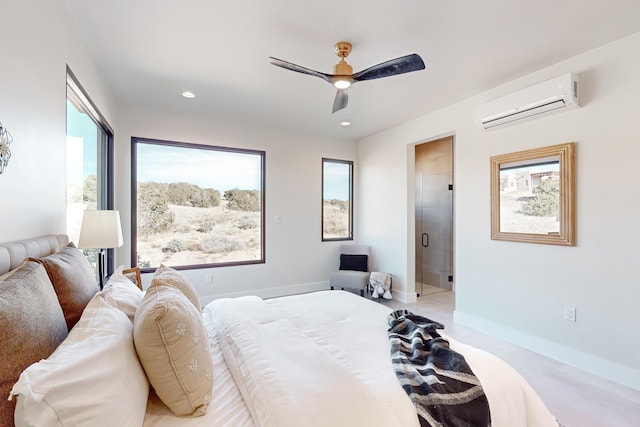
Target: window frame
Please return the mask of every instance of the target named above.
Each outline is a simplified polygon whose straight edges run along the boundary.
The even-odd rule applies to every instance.
[[[575,142],[566,143],[499,155],[491,157],[491,239],[494,240],[567,246],[576,246],[575,193]],[[559,168],[558,175],[559,192],[557,199],[559,206],[557,216],[559,223],[559,231],[535,232],[527,232],[510,230],[501,224],[501,179],[500,172],[510,169],[533,167],[557,162]]]
[[[354,167],[354,162],[350,160],[346,160],[331,158],[322,158],[322,164],[321,168],[322,172],[321,209],[321,237],[323,242],[327,241],[353,241],[353,216],[354,208],[353,210]],[[325,164],[328,163],[345,164],[349,166],[349,180],[348,184],[349,198],[348,202],[349,207],[348,220],[348,236],[340,237],[325,237],[324,223],[325,209]]]
[[[79,110],[83,110],[87,115],[102,131],[101,137],[97,140],[97,181],[100,185],[98,192],[98,198],[96,201],[98,209],[113,210],[114,206],[114,130],[100,111],[95,103],[84,88],[67,63],[66,68],[66,99],[73,104]],[[115,270],[115,249],[106,249],[105,272],[107,276],[111,275]],[[65,123],[68,123],[68,117],[65,117]]]
[[[266,151],[259,150],[191,143],[140,137],[131,137],[131,265],[138,265],[137,236],[137,166],[138,154],[136,148],[138,143],[159,145],[183,148],[187,148],[245,154],[260,155],[261,174],[260,193],[261,213],[260,224],[261,230],[260,237],[261,241],[260,252],[260,258],[255,260],[236,261],[202,264],[174,265],[170,266],[177,270],[189,270],[207,268],[215,268],[233,266],[262,264],[266,263]],[[153,267],[140,267],[141,273],[154,272],[157,266]]]

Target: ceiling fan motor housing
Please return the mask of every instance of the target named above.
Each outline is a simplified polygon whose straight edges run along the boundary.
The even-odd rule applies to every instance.
[[[342,41],[335,44],[334,48],[336,53],[338,57],[344,58],[348,56],[351,52],[352,48],[352,45],[348,42],[346,42]]]
[[[344,89],[350,86],[352,80],[353,68],[344,60],[350,53],[352,49],[352,45],[347,42],[339,42],[334,46],[336,54],[342,59],[333,67],[333,84],[339,89]]]

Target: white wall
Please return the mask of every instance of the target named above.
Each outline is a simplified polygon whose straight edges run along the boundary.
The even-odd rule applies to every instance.
[[[454,198],[456,321],[503,338],[640,390],[640,276],[639,272],[640,210],[638,168],[640,126],[638,100],[640,92],[640,57],[631,53],[640,51],[640,34],[635,34],[487,92],[360,141],[360,242],[376,246],[381,269],[394,272],[394,288],[399,287],[398,296],[410,301],[414,296],[413,191],[412,143],[432,140],[447,134],[454,134]],[[577,246],[570,247],[494,241],[490,239],[490,211],[489,158],[494,155],[561,143],[576,141]],[[476,107],[485,101],[566,72],[580,72],[583,108],[543,118],[500,130],[484,132],[474,125]],[[577,323],[562,320],[564,305],[577,307]],[[375,209],[379,200],[384,200],[395,209]]]
[[[66,64],[70,66],[109,121],[111,104],[91,59],[78,39],[73,22],[62,0],[40,0],[27,2],[20,0],[2,0],[0,30],[0,121],[13,135],[14,141],[11,147],[12,156],[6,169],[0,176],[0,242],[52,233],[65,233],[66,189]]]
[[[275,130],[255,127],[249,124],[218,121],[211,117],[179,116],[146,110],[144,111],[122,108],[116,135],[116,207],[121,211],[124,231],[130,230],[130,186],[131,166],[130,157],[132,136],[182,142],[262,150],[266,152],[266,264],[183,271],[194,283],[204,304],[215,297],[254,294],[268,297],[328,288],[328,273],[338,268],[338,242],[321,242],[321,197],[322,157],[357,160],[357,143],[347,140],[330,140],[280,132]],[[130,265],[130,243],[127,239],[124,247],[117,251],[117,264]],[[213,284],[206,284],[207,274],[213,274]],[[279,224],[275,224],[275,215],[282,219]],[[148,284],[150,274],[142,280]]]

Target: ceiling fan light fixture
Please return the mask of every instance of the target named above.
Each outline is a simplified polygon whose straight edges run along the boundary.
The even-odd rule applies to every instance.
[[[333,74],[324,73],[273,57],[269,57],[269,61],[274,65],[292,71],[317,77],[333,85],[337,90],[332,109],[332,114],[347,107],[348,103],[348,94],[346,89],[356,82],[372,80],[425,69],[425,63],[418,54],[410,54],[377,64],[362,70],[354,74],[353,67],[344,60],[350,53],[352,49],[352,45],[348,42],[338,42],[335,46],[335,52],[341,60],[334,66]]]
[[[338,89],[346,89],[350,87],[351,86],[351,82],[349,79],[343,78],[339,78],[335,80],[334,79],[333,85]]]

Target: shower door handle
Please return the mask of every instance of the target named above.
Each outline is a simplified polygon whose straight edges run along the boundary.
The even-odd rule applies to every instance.
[[[429,234],[427,233],[422,233],[422,246],[424,247],[428,247],[429,245]],[[425,241],[425,236],[426,238],[426,244]]]

